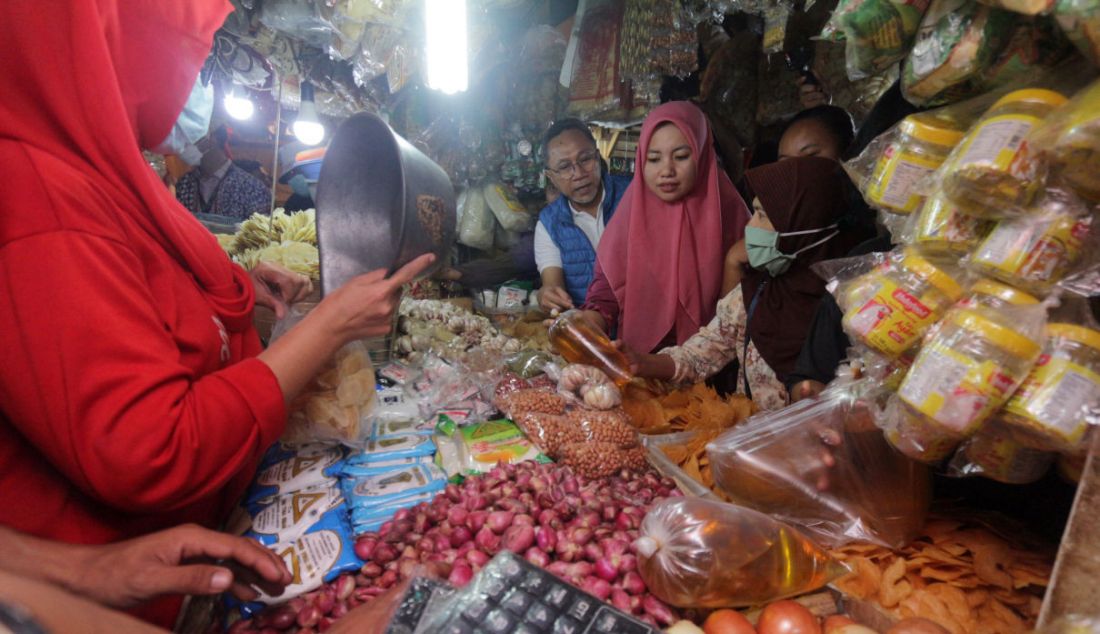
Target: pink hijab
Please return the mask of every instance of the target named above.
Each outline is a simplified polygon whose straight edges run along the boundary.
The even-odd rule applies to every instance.
[[[600,243],[597,258],[621,309],[619,338],[638,351],[653,351],[671,331],[680,345],[714,317],[720,294],[725,256],[730,247],[742,238],[751,214],[726,174],[719,169],[706,114],[689,102],[669,102],[650,112],[643,125],[638,147],[635,175]],[[644,164],[652,135],[660,125],[670,122],[677,126],[691,145],[698,173],[692,193],[673,203],[664,203],[644,184]]]

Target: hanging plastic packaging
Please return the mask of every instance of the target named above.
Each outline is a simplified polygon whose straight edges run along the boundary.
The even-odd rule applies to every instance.
[[[716,608],[755,605],[816,590],[845,573],[845,569],[823,550],[796,530],[756,511],[720,502],[698,498],[677,498],[658,502],[647,513],[634,546],[639,556],[639,571],[649,591],[666,603],[679,607]]]
[[[940,171],[943,190],[950,200],[968,214],[990,218],[1024,214],[1042,183],[1015,178],[1010,168],[1018,158],[1024,138],[1053,111],[1068,100],[1061,93],[1044,89],[1027,89],[1009,93],[996,102],[969,133]]]
[[[532,230],[537,218],[526,209],[509,187],[499,183],[489,183],[483,189],[484,198],[497,221],[505,231],[514,232],[524,232]]]
[[[902,60],[909,51],[916,36],[923,16],[929,5],[929,0],[898,1],[888,0],[841,0],[834,12],[822,35],[827,39],[835,37],[846,42],[847,75],[854,81],[875,74]]]
[[[471,187],[466,190],[459,229],[458,240],[461,244],[480,250],[488,250],[492,248],[494,239],[495,218],[488,205],[481,187]]]
[[[955,477],[980,476],[1007,484],[1027,484],[1039,480],[1049,469],[1054,460],[1055,454],[1026,447],[1017,440],[1011,429],[995,417],[990,421],[974,436],[965,442],[954,455],[947,467],[947,474]]]
[[[973,435],[990,416],[1004,404],[1024,379],[1039,355],[1039,340],[1046,308],[1040,306],[1000,311],[974,309],[953,311],[937,328],[935,334],[926,341],[895,397],[891,398],[884,422],[886,437],[899,450],[916,460],[933,463],[948,457],[960,442]]]
[[[907,100],[918,106],[942,105],[968,97],[975,92],[972,82],[978,79],[983,71],[992,65],[1003,48],[1018,16],[1012,13],[979,4],[973,0],[934,0],[921,22],[920,34],[904,65],[902,72],[902,91]]]
[[[1040,360],[1005,407],[1003,414],[1004,420],[1025,444],[1033,448],[1077,453],[1086,449],[1086,436],[1091,423],[1095,423],[1100,412],[1100,331],[1064,322],[1048,325]]]
[[[917,115],[910,115],[899,124],[894,140],[886,145],[879,156],[865,190],[865,196],[871,204],[890,213],[909,214],[919,209],[924,200],[918,191],[918,184],[934,172],[946,161],[952,150],[963,139],[964,133],[945,120]]]
[[[1072,201],[1050,194],[1026,216],[1001,220],[969,258],[968,265],[980,273],[1035,293],[1046,293],[1069,273],[1082,258],[1086,245],[1096,241],[1091,240],[1093,217],[1088,210]]]
[[[925,201],[918,214],[914,215],[905,232],[901,237],[903,242],[910,244],[922,252],[934,256],[961,256],[973,251],[993,227],[993,222],[964,213],[941,192],[937,192]]]
[[[925,521],[931,497],[929,473],[925,467],[910,460],[892,449],[874,423],[877,404],[862,392],[870,392],[873,381],[852,382],[839,379],[817,398],[800,401],[782,410],[760,414],[719,436],[706,447],[717,485],[734,501],[796,526],[824,545],[834,546],[857,541],[867,541],[898,548],[917,536]]]
[[[1012,165],[1012,175],[1021,181],[1046,182],[1048,188],[1067,189],[1093,204],[1100,201],[1100,82],[1094,82],[1075,96],[1071,101],[1051,115],[1026,138],[1021,150],[1021,157]]]
[[[897,358],[913,347],[928,330],[963,293],[963,287],[948,273],[913,251],[902,249],[891,254],[885,265],[839,286],[836,293],[839,305],[844,314],[842,324],[845,331],[854,341],[890,358]]]
[[[1054,9],[1054,15],[1062,30],[1084,56],[1095,65],[1100,65],[1100,4],[1095,0],[1057,0]]]

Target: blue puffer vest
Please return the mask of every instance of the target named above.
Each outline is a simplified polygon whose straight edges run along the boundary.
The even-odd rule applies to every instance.
[[[571,297],[575,306],[579,306],[584,302],[588,288],[592,280],[595,265],[596,253],[587,236],[575,223],[567,199],[560,197],[540,212],[539,221],[546,229],[550,237],[560,251],[567,291]],[[605,174],[603,178],[604,198],[602,206],[603,218],[605,227],[612,217],[624,192],[631,181],[629,177]]]

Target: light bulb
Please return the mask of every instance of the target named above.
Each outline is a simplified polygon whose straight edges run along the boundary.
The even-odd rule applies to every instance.
[[[292,129],[295,137],[304,144],[309,145],[316,145],[322,142],[324,138],[325,132],[323,124],[313,121],[304,121],[299,119],[293,124]]]
[[[301,103],[297,117],[292,127],[294,135],[298,140],[307,145],[317,145],[323,141],[325,133],[325,128],[318,118],[316,112],[313,88],[309,82],[303,81],[301,85]]]
[[[245,120],[250,119],[253,115],[255,110],[253,102],[248,98],[244,92],[238,93],[236,87],[225,95],[223,103],[226,111],[232,118],[239,120]]]
[[[426,0],[425,6],[426,52],[427,56],[428,86],[448,94],[465,91],[468,85],[467,50],[467,21],[465,0]]]

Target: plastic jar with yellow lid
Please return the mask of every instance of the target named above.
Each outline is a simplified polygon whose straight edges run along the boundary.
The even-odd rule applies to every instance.
[[[1065,276],[1082,255],[1082,247],[1092,228],[1093,217],[1072,205],[1045,204],[1035,215],[1001,220],[969,258],[971,267],[984,274],[1033,292],[1044,293]]]
[[[1026,334],[1008,325],[1009,319],[995,320],[974,310],[958,310],[950,313],[933,336],[926,341],[898,391],[897,405],[892,411],[887,437],[901,452],[919,461],[936,462],[948,456],[961,441],[974,434],[986,420],[1004,404],[1027,375],[1040,351],[1039,344]]]
[[[1095,82],[1075,96],[1071,103],[1059,111],[1059,116],[1049,118],[1042,132],[1035,135],[1041,138],[1035,140],[1038,147],[1028,148],[1042,152],[1045,148],[1049,153],[1048,157],[1051,176],[1055,186],[1067,186],[1083,198],[1094,203],[1100,202],[1100,82]],[[1048,141],[1052,147],[1042,148],[1043,141]],[[1052,133],[1056,135],[1055,139],[1043,138]],[[1026,175],[1031,175],[1035,172],[1020,170]]]
[[[929,198],[922,207],[914,225],[912,243],[922,251],[931,254],[959,256],[967,254],[980,244],[993,225],[992,221],[965,213],[947,199],[946,195],[941,192]]]
[[[1065,103],[1068,99],[1062,94],[1046,89],[1027,89],[1009,93],[996,102],[968,134],[956,150],[944,174],[942,186],[949,199],[969,214],[985,217],[995,217],[1022,213],[1041,184],[1031,179],[1020,179],[1013,176],[1010,169],[1026,136],[1054,110]]]
[[[913,251],[907,250],[889,266],[880,268],[855,280],[843,297],[843,327],[852,338],[876,352],[891,358],[897,358],[914,346],[927,331],[963,293],[962,287],[947,273]]]
[[[1027,447],[1017,441],[1011,429],[997,417],[990,420],[972,437],[963,444],[952,459],[948,468],[948,475],[969,476],[979,475],[1006,484],[1027,484],[1039,480],[1050,468],[1056,454]]]
[[[866,197],[871,204],[885,211],[898,214],[908,214],[917,210],[925,198],[916,192],[918,182],[939,168],[947,159],[954,147],[962,140],[964,133],[943,120],[917,114],[906,117],[899,126],[896,139],[888,144],[877,161],[866,189]]]
[[[1004,411],[1004,420],[1011,426],[1021,442],[1033,448],[1071,452],[1082,450],[1089,424],[1087,420],[1091,410],[1100,407],[1100,332],[1074,324],[1056,323],[1048,325],[1041,355],[1038,362],[1006,405]]]
[[[981,308],[997,310],[1010,306],[1027,306],[1039,304],[1039,300],[1032,295],[1009,285],[992,280],[983,278],[975,282],[970,288],[969,294],[961,300],[957,306],[961,308]]]

